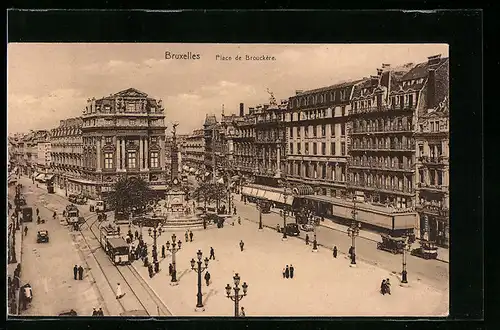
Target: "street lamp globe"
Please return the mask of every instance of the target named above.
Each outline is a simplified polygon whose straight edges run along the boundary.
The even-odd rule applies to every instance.
[[[150,227],[148,230],[149,235],[151,236],[152,232],[152,230]]]
[[[205,261],[205,266],[208,267],[209,259],[206,257],[205,256],[204,263]]]
[[[195,265],[195,261],[193,257],[190,262],[191,264],[191,269],[193,270]]]
[[[236,273],[233,278],[235,285],[236,286],[238,286],[240,282],[240,278],[238,274],[239,273]]]
[[[175,232],[172,236],[172,242],[175,242],[176,241],[176,237]]]
[[[179,240],[177,243],[178,245],[179,250],[181,247],[182,242]]]
[[[246,296],[247,292],[248,286],[246,282],[244,282],[242,286],[244,296],[245,294]]]
[[[201,261],[202,257],[202,254],[201,250],[198,250],[197,255],[198,261]]]
[[[170,249],[170,241],[167,241],[166,244],[167,249]]]
[[[231,287],[228,283],[226,286],[226,288],[225,286],[227,296],[229,297],[231,293]]]

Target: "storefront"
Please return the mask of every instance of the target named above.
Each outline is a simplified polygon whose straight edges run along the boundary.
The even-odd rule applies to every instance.
[[[259,185],[245,185],[247,186],[242,186],[241,191],[242,197],[246,200],[250,202],[254,202],[257,200],[267,200],[273,203],[278,207],[285,205],[291,206],[293,203],[293,196],[290,191],[285,194],[285,190],[282,188],[275,188]]]

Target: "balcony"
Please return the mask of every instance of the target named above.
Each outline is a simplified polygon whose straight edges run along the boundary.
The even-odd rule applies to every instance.
[[[368,169],[385,171],[408,172],[414,172],[415,170],[415,164],[407,164],[409,165],[401,164],[397,164],[393,166],[387,165],[384,163],[366,163],[356,162],[352,162],[347,164],[352,168]]]
[[[269,143],[272,144],[276,144],[281,143],[282,139],[282,137],[258,137],[255,139],[255,143],[265,144]]]
[[[280,176],[280,175],[277,170],[270,169],[264,168],[260,168],[254,172],[255,175],[269,177],[279,178]]]
[[[421,183],[417,183],[417,186],[422,190],[424,190],[432,192],[441,192],[443,193],[448,191],[448,186],[432,184],[433,185],[429,184],[420,182]]]
[[[410,152],[414,152],[415,150],[415,144],[405,145],[397,144],[399,145],[393,144],[389,146],[380,146],[382,147],[377,146],[365,145],[361,144],[359,145],[352,145],[351,148],[352,151],[391,151]]]
[[[435,215],[433,216],[449,217],[449,209],[435,204],[430,202],[424,202],[424,204],[417,204],[415,208],[418,212],[421,212],[426,214]]]
[[[350,181],[347,183],[349,187],[354,188],[356,189],[378,191],[385,193],[391,194],[395,194],[412,195],[415,193],[415,189],[407,187],[399,188],[398,186],[394,186],[381,184],[376,184],[368,185],[364,182],[356,182]]]
[[[281,121],[281,118],[276,117],[274,118],[257,118],[257,124],[264,124],[273,123],[277,123]]]
[[[438,157],[432,156],[422,156],[418,158],[419,160],[422,164],[433,165],[444,165],[448,164],[448,157],[442,156],[436,156]]]
[[[405,133],[409,133],[413,132],[415,126],[411,125],[406,125],[408,126],[400,126],[393,128],[376,129],[366,128],[362,129],[358,128],[356,129],[352,129],[351,134],[352,135],[356,135],[377,134],[390,134]]]
[[[409,105],[407,104],[403,106],[399,106],[391,105],[392,106],[385,105],[378,107],[377,106],[373,107],[364,108],[358,109],[352,109],[350,112],[351,115],[365,114],[372,113],[377,113],[395,111],[412,111],[416,109],[416,104],[414,105]]]

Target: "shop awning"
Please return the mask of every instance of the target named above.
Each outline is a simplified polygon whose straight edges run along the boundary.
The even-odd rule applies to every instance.
[[[281,204],[291,205],[289,206],[293,205],[293,203],[294,197],[291,195],[287,195],[286,198],[286,203],[285,200],[284,194],[280,194],[278,202],[283,203]]]
[[[167,188],[167,186],[165,185],[152,185],[150,186],[152,190],[157,190],[161,191],[162,190],[166,190]]]
[[[41,173],[43,174],[38,174],[35,178],[35,180],[41,180],[39,181],[45,180],[45,174]]]
[[[39,173],[35,171],[33,174],[33,177],[36,178],[39,174]]]
[[[48,180],[46,181],[51,180],[52,180],[52,179],[54,176],[54,174],[48,174],[45,176],[45,180]]]
[[[280,202],[280,196],[281,194],[277,192],[270,191],[266,191],[266,195],[265,193],[266,199],[267,199],[274,202]]]
[[[299,185],[292,190],[295,195],[300,195],[298,196],[305,195],[313,195],[314,193],[314,191],[312,187],[305,185]]]
[[[234,176],[230,179],[235,180],[239,180],[240,177],[237,175]]]

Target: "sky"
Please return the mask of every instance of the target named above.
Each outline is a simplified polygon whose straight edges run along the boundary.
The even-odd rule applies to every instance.
[[[416,63],[427,61],[428,56],[440,54],[444,57],[448,57],[448,45],[444,44],[184,44],[150,44],[144,43],[106,44],[8,43],[8,134],[40,129],[51,129],[58,126],[60,120],[81,115],[87,99],[93,97],[97,99],[132,87],[146,93],[153,98],[162,99],[166,115],[165,122],[169,128],[174,123],[179,123],[178,133],[184,134],[201,127],[207,114],[216,114],[219,119],[224,104],[224,114],[239,113],[239,102],[245,103],[245,113],[249,108],[269,101],[268,89],[273,92],[278,102],[295,94],[295,90],[309,90],[376,74],[382,63],[387,63],[394,67],[411,62]],[[164,59],[167,51],[173,54],[200,54],[200,59]],[[274,56],[275,60],[265,61],[245,61],[245,56]],[[217,60],[216,55],[231,56],[231,60]],[[243,60],[234,59],[239,54]]]

